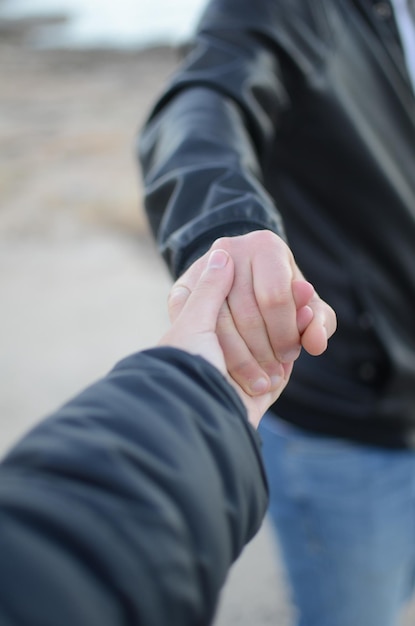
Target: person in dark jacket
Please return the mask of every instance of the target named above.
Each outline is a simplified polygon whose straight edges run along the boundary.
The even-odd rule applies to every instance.
[[[211,623],[220,590],[230,566],[259,527],[267,507],[267,490],[255,428],[264,412],[282,391],[290,375],[289,367],[278,389],[253,398],[231,381],[215,331],[217,317],[231,287],[234,274],[232,260],[225,251],[217,250],[206,258],[206,270],[193,285],[185,275],[170,293],[170,313],[173,323],[157,347],[133,355],[120,362],[108,375],[91,386],[34,428],[7,455],[0,465],[0,626],[193,626]],[[308,303],[314,292],[310,285],[301,281],[295,285],[299,320],[308,317]]]
[[[389,626],[396,623],[403,602],[411,595],[415,578],[415,334],[413,322],[415,308],[415,30],[413,0],[210,0],[199,24],[194,45],[152,111],[139,139],[148,219],[173,277],[181,274],[221,237],[228,237],[226,248],[235,258],[235,281],[228,299],[234,334],[218,331],[233,378],[253,394],[259,379],[271,384],[302,343],[303,349],[287,388],[262,423],[263,450],[271,492],[270,512],[276,526],[301,626]],[[287,286],[300,269],[337,313],[339,326],[328,350],[317,361],[312,357],[322,349],[324,337],[316,346],[296,333],[294,306],[287,288],[285,324],[274,328],[272,298],[266,298],[276,284]],[[330,315],[317,299],[313,304],[314,315],[330,328]]]

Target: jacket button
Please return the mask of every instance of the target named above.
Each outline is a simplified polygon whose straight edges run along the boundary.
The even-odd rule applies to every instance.
[[[368,383],[373,383],[376,379],[377,373],[377,369],[374,363],[369,361],[365,361],[360,364],[358,368],[358,375],[361,381]]]
[[[376,16],[380,19],[384,20],[388,19],[392,17],[392,9],[389,3],[385,1],[380,1],[382,2],[377,2],[373,4],[373,9],[375,13]]]

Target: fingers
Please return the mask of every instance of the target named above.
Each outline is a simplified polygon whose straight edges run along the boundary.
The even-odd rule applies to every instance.
[[[296,279],[292,283],[292,291],[297,310],[297,328],[300,335],[302,335],[313,319],[314,315],[314,310],[308,305],[315,293],[314,288],[308,281]]]
[[[225,357],[227,369],[234,380],[250,395],[259,395],[269,391],[270,388],[280,385],[284,372],[280,363],[274,360],[267,363],[261,362],[260,364],[249,349],[247,344],[244,338],[236,327],[232,313],[228,304],[226,302],[220,312],[217,327],[218,338]]]
[[[278,308],[284,298],[280,298],[282,289],[279,282],[277,290],[270,269],[279,260],[279,254],[270,244],[280,243],[287,248],[280,238],[266,230],[238,237],[223,238],[214,243],[212,247],[218,246],[228,250],[234,260],[235,268],[234,282],[228,298],[228,310],[222,311],[218,321],[218,336],[223,350],[230,375],[247,393],[260,394],[272,387],[279,385],[284,372],[281,365],[281,359],[277,358],[269,331],[270,311],[267,318],[267,305],[273,306],[272,298],[269,297],[271,284],[274,291],[273,295],[277,301]],[[300,337],[296,327],[296,317],[295,304],[290,293],[289,297],[294,317],[293,321],[286,313],[287,321],[292,324],[298,354],[300,347]],[[281,333],[275,340],[277,346],[281,337],[286,337],[288,333],[281,328]],[[278,319],[285,317],[282,308],[277,311]],[[286,278],[287,292],[290,288],[290,278]],[[263,257],[263,261],[257,261],[258,257]]]
[[[236,256],[235,262],[237,269],[232,290],[228,297],[228,310],[221,315],[218,322],[218,333],[220,342],[224,352],[229,371],[236,382],[242,386],[249,394],[260,394],[275,386],[279,385],[283,374],[281,364],[276,357],[269,337],[265,319],[260,309],[254,287],[254,272],[251,261],[248,255],[238,255],[239,251],[234,249],[231,253]]]
[[[208,252],[194,263],[188,269],[174,284],[169,294],[168,301],[168,310],[170,321],[173,324],[181,312],[187,300],[194,289],[207,265],[210,252]]]
[[[309,306],[305,306],[298,310],[297,311],[297,327],[300,335],[304,335],[303,334],[314,318],[314,314],[313,309]],[[302,343],[302,338],[301,341]]]
[[[230,376],[250,395],[259,395],[279,388],[286,374],[287,368],[298,356],[303,346],[311,355],[321,354],[326,348],[328,339],[334,331],[336,326],[334,311],[318,296],[311,284],[306,281],[298,268],[288,247],[282,239],[268,231],[256,231],[240,237],[222,238],[214,243],[211,250],[226,253],[232,258],[234,263],[233,278],[225,303],[210,314],[205,302],[195,309],[198,320],[193,319],[192,323],[202,320],[204,312],[210,321],[217,315],[217,334]],[[170,317],[173,323],[182,314],[192,293],[202,287],[198,284],[210,258],[210,253],[206,253],[188,269],[176,284],[169,301]]]
[[[272,386],[279,385],[284,372],[279,362],[276,361],[275,356],[269,342],[264,324],[256,306],[252,318],[253,328],[250,329],[253,342],[259,346],[263,336],[265,340],[262,344],[262,355],[258,357],[260,352],[257,348],[257,356],[253,355],[245,340],[243,333],[235,326],[235,316],[238,320],[238,314],[234,315],[227,303],[222,306],[218,317],[217,328],[218,338],[226,359],[227,368],[231,377],[249,394],[262,394]],[[206,268],[210,252],[206,254],[194,263],[177,282],[170,295],[169,302],[169,312],[171,321],[174,322],[180,314],[191,294],[196,287],[201,275]],[[214,243],[213,250],[220,250],[227,246],[233,253],[233,248],[229,244],[234,239],[224,238]],[[231,292],[240,293],[241,289],[233,284]],[[241,309],[245,309],[244,291],[242,288],[242,298]],[[258,333],[255,334],[255,327],[258,323]],[[249,265],[248,270],[250,276]]]
[[[191,280],[192,289],[188,283],[189,275],[185,274],[172,287],[169,298],[169,306],[172,325],[159,341],[159,345],[174,347],[203,357],[220,370],[223,375],[228,376],[223,353],[220,346],[216,332],[217,319],[220,311],[232,286],[234,271],[234,264],[229,255],[224,250],[216,250],[207,256],[205,268],[196,280]]]
[[[193,287],[194,279],[189,280],[190,275],[184,274],[175,284],[170,292],[168,304],[170,318],[173,323],[180,318],[180,323],[187,326],[188,332],[200,332],[215,331],[219,312],[225,301],[232,286],[234,271],[233,262],[229,255],[226,251],[218,249],[209,253],[206,262],[206,266]]]
[[[293,367],[293,363],[289,364],[284,364],[284,376],[281,380],[280,384],[266,393],[257,396],[253,396],[244,392],[239,385],[232,383],[235,387],[246,407],[248,412],[248,418],[252,425],[257,428],[264,414],[268,409],[279,397],[288,383]]]
[[[297,327],[297,309],[292,290],[292,272],[290,254],[282,239],[280,242],[272,242],[267,253],[256,254],[252,260],[253,287],[260,314],[264,322],[269,343],[275,359],[282,363],[294,361],[298,356],[301,348],[300,339],[300,334]]]
[[[313,310],[313,315],[312,319],[305,329],[302,335],[301,341],[304,348],[310,355],[317,356],[323,353],[326,349],[328,344],[328,340],[336,330],[337,324],[336,316],[334,310],[325,302],[319,298],[317,295],[310,301],[309,307]]]
[[[315,291],[313,286],[302,278],[293,281],[292,286],[293,294],[297,307],[297,324],[301,337],[301,344],[310,354],[316,356],[322,354],[327,348],[328,340],[336,330],[337,323],[334,311],[328,304],[321,299]]]
[[[297,324],[297,307],[292,291],[293,267],[292,255],[285,243],[276,235],[268,231],[258,231],[239,237],[221,239],[213,244],[227,249],[235,260],[235,275],[233,287],[228,297],[230,313],[218,328],[219,337],[231,375],[248,393],[256,393],[258,389],[262,390],[267,380],[271,386],[278,386],[284,373],[282,363],[291,362],[299,355],[301,347],[301,337]],[[312,315],[306,308],[300,315],[298,322],[303,330],[309,322]],[[314,291],[311,286],[307,285],[308,292],[299,294],[300,306]]]
[[[284,364],[291,363],[299,356],[302,345],[302,336],[314,319],[314,309],[309,306],[309,300],[316,295],[313,287],[302,276],[287,245],[280,237],[268,231],[257,231],[238,237],[219,239],[212,247],[218,246],[229,251],[234,260],[235,266],[234,282],[228,300],[229,310],[222,312],[218,324],[218,335],[231,377],[249,394],[263,393],[268,387],[277,388],[284,375]],[[305,342],[307,346],[316,343],[320,346],[321,340],[314,329],[306,333]]]
[[[313,285],[304,279],[298,278],[292,281],[291,285],[292,293],[298,311],[303,307],[307,306],[310,301],[315,295],[315,291]]]

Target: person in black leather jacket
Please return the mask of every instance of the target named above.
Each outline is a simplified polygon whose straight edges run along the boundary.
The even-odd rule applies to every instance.
[[[132,355],[119,363],[107,376],[95,383],[38,425],[12,448],[0,465],[0,626],[166,626],[192,626],[210,624],[228,568],[258,529],[267,507],[267,488],[255,429],[266,408],[275,400],[289,379],[289,368],[279,388],[252,399],[230,379],[215,331],[216,320],[233,281],[233,261],[226,252],[219,250],[206,257],[207,268],[194,285],[186,275],[173,287],[170,297],[171,328],[163,335],[158,347]],[[314,289],[306,282],[295,284],[299,320],[303,317]]]
[[[235,258],[235,281],[228,298],[230,323],[218,332],[233,378],[252,394],[278,380],[283,364],[291,361],[304,346],[288,386],[262,425],[263,449],[271,491],[270,513],[276,525],[301,626],[391,626],[412,591],[415,567],[414,517],[415,495],[415,334],[413,324],[415,308],[415,64],[412,52],[415,29],[409,3],[361,0],[209,0],[191,50],[154,107],[140,136],[140,156],[145,185],[145,202],[150,224],[173,277],[178,276],[223,236],[228,237],[226,248]],[[301,271],[335,310],[340,324],[327,352],[315,361],[325,339],[315,346],[297,332],[289,281]],[[277,329],[273,323],[273,289],[277,284],[285,291],[286,320]],[[331,329],[330,314],[318,298],[312,305],[314,317]]]

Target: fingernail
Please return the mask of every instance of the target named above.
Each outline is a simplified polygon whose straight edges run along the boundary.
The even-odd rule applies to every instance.
[[[213,250],[208,259],[208,267],[214,269],[219,269],[224,268],[228,261],[228,255],[225,251],[221,250]]]
[[[265,393],[268,389],[269,385],[269,381],[266,378],[262,377],[250,384],[251,390],[255,393]]]
[[[280,376],[274,375],[276,376],[271,376],[270,381],[271,379],[271,387],[274,388],[279,387],[282,381],[282,377]]]

